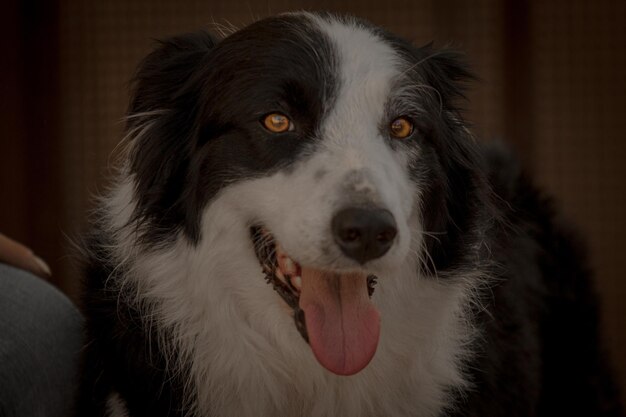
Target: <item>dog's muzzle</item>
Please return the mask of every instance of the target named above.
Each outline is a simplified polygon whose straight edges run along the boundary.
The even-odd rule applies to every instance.
[[[315,356],[322,366],[334,373],[342,375],[351,375],[363,369],[373,357],[378,343],[380,324],[379,313],[370,300],[373,295],[377,277],[359,270],[353,271],[323,270],[300,265],[289,256],[270,232],[262,226],[253,226],[250,230],[254,249],[261,265],[266,280],[292,310],[296,328],[311,347]],[[363,246],[352,251],[359,258],[381,256],[388,248],[381,249],[382,243],[374,251],[367,245],[372,245],[371,232],[361,227],[359,222],[353,223],[345,222],[343,226],[355,228],[349,232],[360,235],[353,238],[351,242],[355,247]],[[382,232],[392,233],[386,227]],[[366,242],[360,246],[356,241]]]

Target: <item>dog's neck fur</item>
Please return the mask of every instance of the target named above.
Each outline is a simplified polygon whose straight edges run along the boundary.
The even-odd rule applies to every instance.
[[[331,374],[318,364],[310,348],[297,331],[290,310],[264,280],[249,237],[249,225],[242,223],[228,195],[223,195],[205,212],[202,238],[197,246],[191,246],[183,236],[163,249],[144,251],[136,242],[136,229],[128,224],[133,208],[133,183],[129,181],[118,186],[108,201],[109,218],[105,220],[116,243],[114,251],[120,264],[124,264],[129,272],[118,285],[132,284],[137,290],[137,303],[143,307],[146,319],[154,320],[155,327],[166,330],[167,338],[155,333],[165,354],[176,351],[179,357],[170,357],[170,367],[186,363],[190,370],[188,398],[197,415],[210,416],[436,416],[451,403],[450,394],[466,386],[460,369],[473,331],[467,320],[467,308],[471,291],[466,284],[469,280],[436,279],[419,276],[417,262],[408,262],[386,276],[381,276],[373,299],[381,314],[382,331],[377,353],[368,367],[354,376],[344,377]]]

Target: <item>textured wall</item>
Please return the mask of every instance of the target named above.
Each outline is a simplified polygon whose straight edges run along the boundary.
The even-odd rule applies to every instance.
[[[626,218],[626,138],[624,126],[626,106],[626,1],[593,2],[558,0],[546,2],[536,2],[531,9],[531,72],[533,138],[532,172],[539,182],[556,197],[562,210],[573,220],[584,234],[591,249],[599,289],[604,299],[604,318],[606,334],[622,376],[622,387],[626,386],[626,281],[622,261],[625,254]]]

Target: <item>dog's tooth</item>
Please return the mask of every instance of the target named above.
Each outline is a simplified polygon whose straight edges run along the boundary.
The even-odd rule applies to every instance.
[[[301,276],[294,276],[293,278],[292,276],[291,282],[292,284],[296,289],[301,290],[302,283],[302,279]]]
[[[281,243],[275,243],[275,247],[276,255],[279,259],[280,258],[282,257],[284,253],[281,245],[279,244]]]
[[[294,273],[295,271],[295,265],[292,259],[288,257],[285,257],[283,261],[284,272],[289,275]]]
[[[275,274],[282,282],[286,283],[286,280],[284,275],[280,268],[278,268],[277,270],[276,268]]]

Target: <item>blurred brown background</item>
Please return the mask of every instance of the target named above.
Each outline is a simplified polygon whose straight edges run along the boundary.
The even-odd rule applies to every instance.
[[[626,230],[626,126],[626,1],[559,0],[554,1],[444,0],[399,1],[393,0],[290,1],[282,0],[199,0],[191,1],[119,0],[95,1],[50,0],[28,1],[4,0],[0,15],[0,40],[2,44],[0,70],[0,231],[29,245],[53,267],[55,284],[74,297],[78,283],[66,236],[75,236],[83,229],[90,205],[90,196],[105,187],[111,151],[121,137],[122,119],[127,102],[127,84],[140,58],[149,51],[154,39],[201,28],[215,29],[221,25],[238,27],[265,16],[288,10],[331,10],[356,14],[421,44],[434,40],[440,45],[450,42],[465,52],[481,81],[474,86],[467,116],[478,135],[486,139],[501,138],[513,144],[539,183],[557,199],[563,212],[576,223],[589,242],[599,290],[604,300],[604,330],[621,378],[621,387],[626,388],[626,279],[622,276]]]

